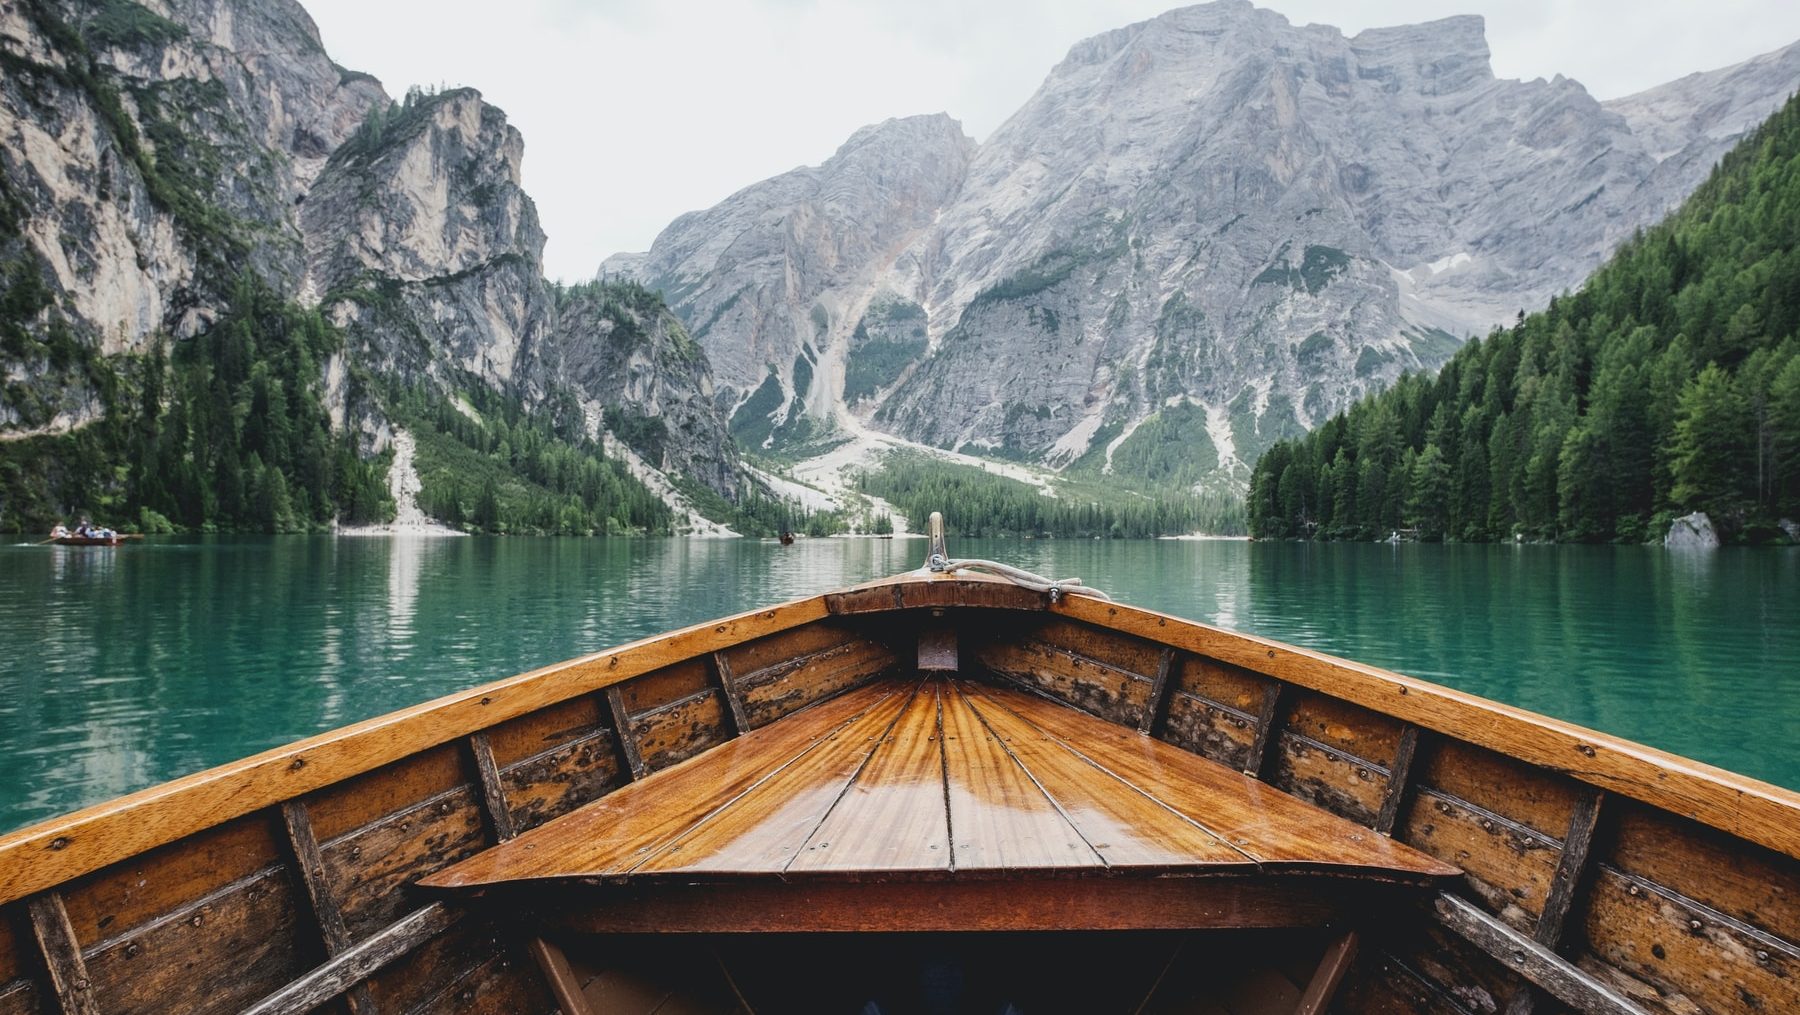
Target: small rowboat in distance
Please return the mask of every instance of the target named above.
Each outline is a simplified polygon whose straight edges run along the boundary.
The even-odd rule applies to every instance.
[[[1613,1015],[1800,1011],[1800,795],[1672,755],[1391,672],[1141,609],[982,562],[952,562],[937,540],[927,569],[666,633],[386,715],[0,837],[0,1012],[512,1013],[911,1011],[1479,1013],[1586,1012]]]
[[[131,535],[116,534],[111,536],[83,536],[71,535],[52,538],[51,542],[57,545],[85,547],[111,547],[121,545],[125,540],[138,537]]]

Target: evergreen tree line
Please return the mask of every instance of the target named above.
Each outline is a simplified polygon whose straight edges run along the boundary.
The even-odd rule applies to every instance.
[[[920,526],[932,511],[942,511],[949,530],[971,537],[1026,535],[1058,537],[1148,538],[1201,531],[1216,534],[1242,534],[1245,530],[1241,501],[1221,495],[1166,494],[1153,497],[1124,494],[1105,502],[1080,496],[1066,488],[1059,497],[1045,497],[1035,487],[976,468],[909,455],[889,457],[881,469],[865,473],[857,480],[860,491],[882,498]]]
[[[587,438],[585,417],[573,397],[563,393],[528,411],[519,400],[473,382],[466,387],[471,414],[458,409],[451,400],[421,387],[394,387],[387,398],[394,416],[414,432],[421,485],[419,507],[428,515],[451,526],[479,532],[582,535],[637,532],[669,533],[675,518],[666,504],[615,461],[605,457],[601,442]]]
[[[1256,463],[1248,503],[1251,530],[1258,538],[1383,538],[1396,530],[1415,530],[1420,538],[1476,541],[1512,538],[1636,542],[1659,537],[1673,516],[1704,510],[1734,539],[1780,538],[1776,520],[1800,517],[1800,188],[1800,100],[1796,98],[1726,156],[1678,213],[1627,242],[1577,293],[1461,349],[1435,378],[1412,374],[1297,439],[1277,443]]]
[[[202,335],[144,355],[109,359],[97,375],[102,419],[73,433],[0,443],[0,487],[10,508],[0,525],[31,531],[87,514],[99,523],[128,528],[288,532],[322,528],[335,519],[356,523],[381,520],[391,515],[383,461],[362,459],[351,434],[334,435],[319,392],[319,362],[341,348],[341,338],[316,311],[302,310],[247,276],[237,281],[223,315]]]

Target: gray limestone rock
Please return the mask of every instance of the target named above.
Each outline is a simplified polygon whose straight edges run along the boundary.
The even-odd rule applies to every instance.
[[[643,254],[607,263],[664,290],[713,358],[721,390],[737,405],[774,372],[783,391],[754,405],[782,422],[798,411],[826,421],[850,412],[900,436],[931,444],[1096,470],[1150,457],[1138,442],[1181,421],[1218,482],[1234,482],[1269,442],[1311,426],[1408,370],[1436,367],[1462,342],[1580,283],[1618,243],[1680,203],[1727,148],[1800,85],[1800,46],[1605,104],[1570,79],[1515,81],[1495,78],[1478,16],[1345,35],[1326,25],[1299,26],[1243,0],[1226,0],[1175,11],[1077,43],[1029,101],[976,149],[934,117],[867,127],[833,160],[748,187],[713,209],[682,216]],[[929,349],[910,360],[887,346],[873,346],[874,368],[857,368],[868,307],[899,298],[924,310]],[[880,170],[847,171],[879,139]],[[807,359],[808,391],[793,385],[796,358]],[[874,392],[846,380],[859,373],[883,378]]]
[[[1674,520],[1663,540],[1663,546],[1674,549],[1716,549],[1720,544],[1716,532],[1708,515],[1703,512],[1695,512]]]

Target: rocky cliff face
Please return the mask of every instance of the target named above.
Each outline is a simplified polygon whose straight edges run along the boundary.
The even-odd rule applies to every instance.
[[[848,342],[872,305],[912,300],[928,288],[935,257],[929,243],[935,218],[962,184],[974,146],[955,120],[939,115],[890,120],[858,131],[822,166],[798,169],[740,192],[713,209],[683,216],[666,229],[647,256],[623,255],[608,261],[601,274],[633,277],[662,290],[706,351],[722,381],[721,400],[734,414],[732,427],[752,446],[803,439],[810,431],[801,421],[827,420],[842,401]]]
[[[708,366],[665,310],[586,297],[560,300],[542,271],[543,229],[519,181],[524,139],[472,88],[393,102],[376,80],[332,64],[305,10],[288,0],[113,0],[100,4],[0,0],[0,266],[7,278],[0,439],[73,429],[97,418],[113,363],[201,333],[220,317],[244,275],[284,299],[320,309],[345,335],[345,349],[320,366],[325,400],[335,425],[384,434],[376,402],[350,396],[352,375],[453,394],[481,384],[531,405],[565,399],[628,419],[666,421],[657,460],[731,496],[739,484],[736,457],[713,401]]]
[[[303,257],[291,209],[329,152],[347,136],[372,104],[387,101],[374,79],[342,72],[325,56],[314,26],[297,4],[274,0],[251,5],[182,0],[145,7],[122,1],[97,6],[14,0],[0,5],[0,192],[13,212],[0,227],[0,256],[47,291],[47,303],[5,352],[9,385],[0,424],[15,429],[66,429],[88,421],[94,405],[87,378],[54,365],[89,351],[106,356],[143,351],[159,334],[187,338],[209,325],[240,269],[247,267],[288,293],[299,285]]]
[[[1800,81],[1800,47],[1603,105],[1572,80],[1500,81],[1491,72],[1481,19],[1469,16],[1348,36],[1324,25],[1297,26],[1241,0],[1224,1],[1172,12],[1077,44],[1029,102],[978,148],[911,144],[887,159],[883,175],[838,177],[830,163],[748,188],[720,207],[678,219],[638,264],[615,262],[669,292],[718,365],[720,386],[754,415],[785,422],[801,411],[824,421],[858,413],[880,428],[923,443],[1106,472],[1117,462],[1157,462],[1169,444],[1232,480],[1274,439],[1301,430],[1407,370],[1438,365],[1461,341],[1578,284],[1618,242],[1678,204],[1736,137],[1768,115]],[[846,248],[840,231],[810,232],[793,224],[817,222],[815,180],[834,178],[833,206],[863,208],[894,200],[886,188],[918,171],[932,174],[901,206],[904,243]],[[811,295],[794,291],[795,267],[828,264],[834,284],[813,321],[796,322]],[[701,235],[727,246],[750,223],[762,225],[756,256],[698,255]],[[755,312],[772,304],[788,309],[778,350]],[[891,326],[895,307],[924,332],[921,348]]]

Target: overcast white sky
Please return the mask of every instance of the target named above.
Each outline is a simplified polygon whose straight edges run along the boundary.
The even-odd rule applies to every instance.
[[[471,85],[504,110],[526,138],[525,182],[548,232],[547,272],[568,281],[587,277],[613,251],[646,249],[661,228],[683,211],[707,207],[745,186],[799,165],[822,162],[855,128],[890,117],[944,111],[961,120],[968,134],[981,141],[1025,101],[1075,41],[1179,6],[1162,0],[500,0],[301,0],[319,23],[327,49],[338,64],[377,75],[395,97],[412,84]],[[1602,99],[1631,93],[1695,71],[1725,66],[1800,39],[1800,2],[1774,0],[1269,0],[1290,22],[1335,24],[1347,33],[1465,13],[1484,14],[1495,72],[1505,78],[1573,77]]]

